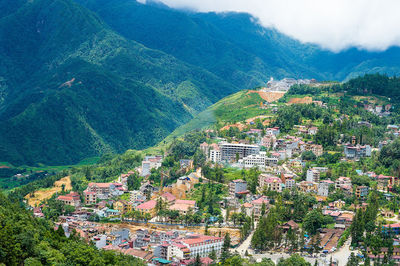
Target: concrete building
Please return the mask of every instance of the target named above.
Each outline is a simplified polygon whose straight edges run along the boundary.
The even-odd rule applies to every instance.
[[[311,182],[319,183],[320,177],[320,171],[317,170],[313,168],[311,168],[307,170],[306,181]]]
[[[267,190],[275,191],[280,192],[282,191],[283,183],[281,179],[279,177],[268,174],[260,174],[259,179],[259,190],[262,191],[265,186]]]
[[[221,152],[219,148],[217,149],[210,150],[210,157],[209,155],[210,161],[211,161],[215,163],[219,163],[221,160]]]
[[[234,180],[229,183],[229,192],[230,196],[235,197],[236,195],[236,193],[245,192],[247,189],[247,182],[241,179],[236,179],[238,180]]]
[[[58,200],[62,202],[67,205],[74,206],[80,206],[80,202],[81,203],[79,194],[76,192],[70,192],[69,194],[63,195],[58,196],[57,199]]]
[[[187,247],[189,249],[190,253],[190,257],[195,258],[196,258],[198,254],[200,257],[204,257],[209,256],[210,253],[214,250],[218,257],[221,253],[222,247],[223,247],[224,239],[221,237],[201,235],[192,234],[194,235],[189,235],[185,238],[181,240],[181,243]]]
[[[236,158],[241,159],[248,156],[252,154],[258,154],[260,150],[259,146],[255,145],[242,144],[226,143],[222,143],[218,146],[220,146],[221,154],[221,160],[224,161],[230,162],[232,161],[236,161]]]
[[[239,164],[244,168],[250,168],[257,167],[261,169],[264,169],[266,162],[265,164],[266,156],[266,152],[261,151],[257,154],[252,154],[239,160]]]
[[[344,153],[346,158],[349,159],[358,159],[364,157],[370,157],[371,155],[371,150],[372,150],[370,145],[363,145],[365,146],[358,145],[354,146],[350,145],[345,145],[344,148]]]
[[[355,193],[356,197],[360,199],[366,199],[368,195],[369,191],[369,187],[365,186],[357,186]]]
[[[87,205],[91,205],[96,204],[97,200],[97,197],[95,192],[84,191],[85,203]]]
[[[162,160],[162,156],[161,155],[157,155],[155,156],[146,156],[142,162],[142,167],[141,176],[146,176],[150,175],[151,171],[152,168],[156,169],[160,167],[161,167]]]

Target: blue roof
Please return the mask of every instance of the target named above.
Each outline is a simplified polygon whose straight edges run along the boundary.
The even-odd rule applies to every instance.
[[[164,264],[168,264],[172,262],[172,261],[167,260],[162,258],[153,258],[153,261],[158,261],[160,263]]]

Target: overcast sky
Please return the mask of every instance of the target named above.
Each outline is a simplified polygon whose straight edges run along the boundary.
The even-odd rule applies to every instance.
[[[282,32],[303,42],[312,42],[334,51],[338,51],[353,46],[373,50],[383,50],[392,45],[400,45],[400,0],[159,0],[171,7],[178,8],[189,8],[200,12],[215,11],[219,12],[230,11],[247,12],[258,18],[263,26],[276,28]]]

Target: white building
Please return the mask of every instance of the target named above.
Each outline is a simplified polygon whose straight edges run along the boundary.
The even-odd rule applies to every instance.
[[[210,161],[215,162],[213,163],[217,163],[221,161],[221,151],[218,149],[219,150],[215,149],[214,150],[210,150]]]
[[[313,182],[318,183],[320,179],[320,172],[317,170],[313,168],[311,168],[307,170],[306,181],[311,182]]]
[[[252,154],[240,160],[239,161],[240,166],[244,168],[248,168],[257,167],[261,169],[263,169],[265,166],[266,154],[267,153],[262,151],[257,154]]]
[[[329,187],[330,183],[328,182],[321,181],[318,185],[318,193],[316,193],[320,196],[324,196],[327,197],[329,194]]]
[[[161,167],[162,160],[162,156],[160,155],[156,155],[158,156],[146,156],[144,160],[142,162],[142,167],[141,176],[145,176],[150,175],[151,171],[152,168],[156,169],[160,167]]]

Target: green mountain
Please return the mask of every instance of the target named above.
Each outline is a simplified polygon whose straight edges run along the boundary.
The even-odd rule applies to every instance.
[[[392,48],[380,53],[362,51],[355,48],[339,53],[325,51],[314,45],[301,43],[272,29],[262,28],[249,14],[233,13],[197,13],[172,9],[158,3],[150,2],[144,5],[133,0],[18,0],[12,1],[0,0],[0,160],[18,164],[73,164],[87,157],[97,156],[106,152],[121,152],[127,149],[142,149],[156,144],[177,128],[220,99],[239,90],[263,85],[272,76],[276,78],[290,77],[344,80],[361,73],[384,72],[391,75],[400,73],[400,48]]]
[[[272,76],[276,78],[290,77],[301,78],[311,78],[333,80],[343,80],[366,73],[374,73],[378,72],[387,73],[391,75],[400,73],[400,51],[399,47],[393,47],[383,52],[370,52],[353,48],[337,53],[324,50],[316,45],[302,43],[287,36],[271,28],[265,28],[258,24],[256,19],[246,13],[198,13],[185,10],[174,10],[156,2],[148,1],[145,5],[132,0],[75,0],[97,13],[102,19],[116,31],[128,39],[135,40],[151,48],[157,49],[173,55],[183,61],[203,67],[222,78],[243,89],[261,85]]]
[[[212,74],[198,67],[184,63],[165,53],[147,48],[135,41],[127,40],[114,32],[94,14],[69,0],[36,0],[24,3],[17,7],[9,9],[0,20],[0,59],[2,63],[0,67],[0,161],[31,164],[39,162],[50,164],[74,163],[83,158],[107,152],[121,152],[128,148],[141,148],[155,144],[179,125],[187,121],[196,113],[204,109],[214,101],[238,89]],[[7,2],[2,0],[0,6]]]

